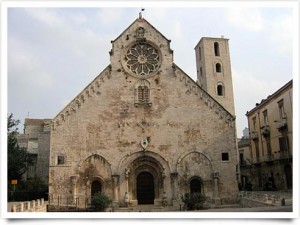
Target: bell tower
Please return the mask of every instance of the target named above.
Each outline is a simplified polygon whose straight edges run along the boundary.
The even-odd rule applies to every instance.
[[[216,100],[229,112],[233,115],[235,115],[234,103],[233,88],[232,79],[230,58],[229,47],[228,43],[229,39],[219,38],[203,37],[198,43],[195,48],[196,57],[197,75],[197,83],[209,94]]]

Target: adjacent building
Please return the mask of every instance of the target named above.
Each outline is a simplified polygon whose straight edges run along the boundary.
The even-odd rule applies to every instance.
[[[288,190],[292,189],[292,175],[293,143],[293,81],[291,80],[277,91],[259,103],[251,110],[247,114],[250,137],[250,159],[245,166],[242,173],[251,184],[254,190]]]
[[[177,205],[184,193],[200,192],[207,196],[212,204],[229,204],[237,202],[238,192],[237,170],[238,166],[234,104],[230,58],[228,39],[203,37],[195,47],[198,78],[197,83],[173,61],[173,52],[168,39],[140,15],[140,16],[113,41],[110,53],[110,64],[52,120],[50,144],[49,199],[54,204],[73,200],[83,206],[96,192],[105,192],[113,199],[115,206],[134,206],[142,204],[166,205]]]
[[[49,165],[50,143],[51,119],[38,119],[26,118],[24,124],[24,130],[23,134],[18,134],[17,136],[18,144],[21,148],[25,148],[30,155],[33,164],[29,166],[27,171],[24,175],[24,180],[28,180],[36,178],[36,177],[42,180],[45,185],[48,185],[49,175]]]
[[[239,161],[240,176],[239,185],[239,189],[242,190],[252,190],[251,180],[250,182],[249,177],[250,179],[248,168],[252,163],[252,161],[250,153],[250,147],[249,130],[250,129],[246,128],[243,130],[243,134],[242,138],[239,138],[238,141]]]

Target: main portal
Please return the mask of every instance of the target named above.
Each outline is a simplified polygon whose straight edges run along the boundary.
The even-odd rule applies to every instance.
[[[137,183],[136,181],[137,187],[137,196],[138,204],[154,204],[155,193],[154,186],[154,178],[152,174],[148,172],[141,172],[137,177]]]

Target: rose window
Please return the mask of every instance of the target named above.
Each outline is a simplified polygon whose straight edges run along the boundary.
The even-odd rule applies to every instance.
[[[137,43],[133,45],[126,51],[125,56],[125,66],[131,72],[135,75],[144,76],[151,75],[155,73],[158,69],[160,65],[160,57],[158,51],[152,46],[148,43]]]

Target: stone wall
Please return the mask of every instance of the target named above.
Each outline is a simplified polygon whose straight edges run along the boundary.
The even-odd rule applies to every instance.
[[[44,199],[39,199],[30,201],[23,202],[19,202],[9,203],[8,206],[8,211],[11,212],[47,212],[47,202],[44,201]]]

